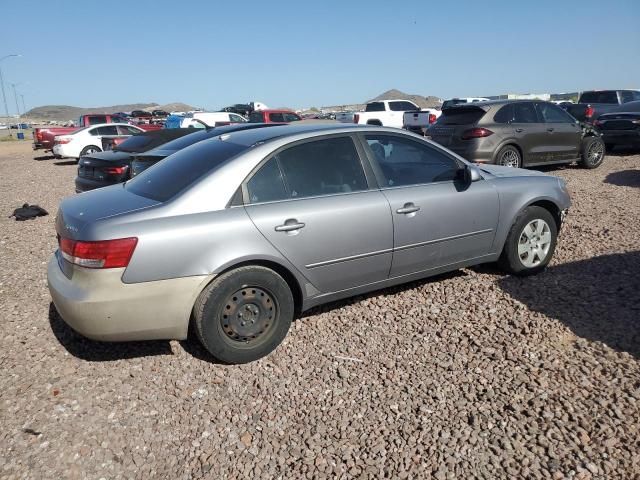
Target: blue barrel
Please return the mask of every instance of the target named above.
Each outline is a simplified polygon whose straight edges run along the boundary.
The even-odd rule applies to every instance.
[[[24,140],[25,136],[24,138],[24,133],[22,132],[18,132],[17,135],[17,139],[22,140]]]

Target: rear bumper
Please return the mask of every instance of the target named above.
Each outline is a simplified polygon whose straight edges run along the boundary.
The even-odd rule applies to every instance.
[[[197,296],[211,278],[210,276],[198,276],[131,284],[124,284],[121,279],[125,268],[97,270],[74,266],[70,279],[63,273],[58,262],[58,251],[48,263],[48,284],[53,302],[59,314],[68,325],[83,336],[96,340],[107,341],[122,341],[168,339],[185,339],[187,334],[190,315]]]

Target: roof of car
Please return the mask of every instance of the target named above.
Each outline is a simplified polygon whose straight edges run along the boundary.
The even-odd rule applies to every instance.
[[[446,107],[444,110],[455,109],[463,109],[476,108],[486,110],[493,106],[500,106],[508,104],[528,102],[546,102],[545,100],[537,99],[501,99],[497,100],[494,100],[464,103],[460,103]]]

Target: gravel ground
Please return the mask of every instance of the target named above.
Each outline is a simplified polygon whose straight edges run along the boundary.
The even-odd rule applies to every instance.
[[[550,269],[535,278],[508,278],[491,266],[464,270],[314,310],[295,322],[284,344],[266,359],[244,366],[222,366],[211,361],[196,341],[99,344],[72,334],[51,309],[44,266],[55,248],[54,218],[60,198],[73,193],[74,164],[49,158],[35,160],[27,142],[0,143],[0,369],[0,477],[5,478],[447,478],[640,479],[640,154],[611,154],[595,172],[568,166],[548,171],[568,180],[574,203]],[[5,218],[24,201],[45,207],[52,215],[24,223]]]

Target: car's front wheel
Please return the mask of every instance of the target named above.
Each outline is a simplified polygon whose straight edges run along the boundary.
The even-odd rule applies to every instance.
[[[500,150],[497,156],[497,164],[500,165],[509,167],[518,168],[522,166],[522,159],[519,150],[515,147],[511,145],[507,145]]]
[[[601,165],[604,159],[606,147],[603,141],[600,137],[587,137],[582,142],[582,150],[581,155],[582,159],[580,163],[584,168],[591,169],[595,168]]]
[[[259,266],[246,266],[224,273],[212,281],[200,295],[194,307],[194,317],[197,334],[204,347],[217,359],[223,362],[232,364],[245,363],[258,359],[268,354],[280,344],[287,334],[294,315],[294,302],[292,292],[285,280],[273,270]]]
[[[555,250],[557,239],[557,226],[553,215],[546,209],[536,206],[530,206],[525,209],[516,219],[508,235],[498,264],[507,272],[522,276],[537,274],[544,269],[550,261]]]

